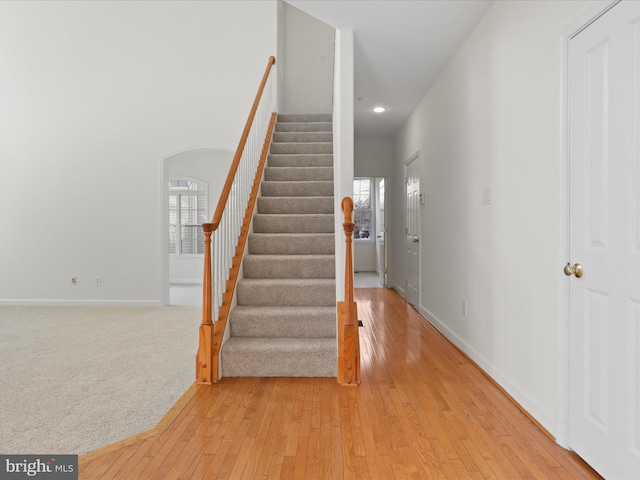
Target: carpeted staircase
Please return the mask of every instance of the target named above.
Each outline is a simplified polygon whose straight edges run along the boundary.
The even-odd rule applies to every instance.
[[[335,377],[337,368],[333,170],[333,153],[331,115],[279,115],[277,121],[257,208],[253,221],[253,231],[248,240],[248,253],[243,264],[243,279],[238,282],[237,296],[238,306],[231,311],[229,320],[231,336],[222,347],[222,376],[268,376]]]

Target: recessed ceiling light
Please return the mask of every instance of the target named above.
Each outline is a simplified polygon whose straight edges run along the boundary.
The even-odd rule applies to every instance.
[[[387,109],[386,107],[382,106],[377,106],[373,108],[372,107],[372,111],[376,113],[382,113],[386,111]]]

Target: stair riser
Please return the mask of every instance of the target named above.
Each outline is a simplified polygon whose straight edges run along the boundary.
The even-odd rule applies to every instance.
[[[241,280],[238,285],[237,292],[238,305],[257,306],[328,306],[335,305],[336,299],[335,285],[330,282],[321,283],[317,284],[313,283],[296,284],[284,283],[279,285],[272,282],[262,284]]]
[[[259,214],[255,215],[253,224],[255,233],[334,233],[334,220],[333,215],[267,215]]]
[[[277,123],[292,122],[332,122],[332,114],[278,114],[277,119]]]
[[[333,154],[301,154],[297,155],[277,154],[269,154],[267,163],[269,167],[333,167]]]
[[[333,145],[330,141],[325,143],[272,143],[271,146],[270,152],[274,154],[333,154]]]
[[[269,167],[265,167],[265,181],[333,181],[333,168],[329,167],[301,167],[297,168]]]
[[[249,255],[244,260],[243,266],[244,278],[256,278],[260,279],[273,278],[335,278],[335,259],[333,256],[327,257],[311,257],[295,256],[292,258],[277,258],[280,256]]]
[[[332,197],[334,192],[334,187],[333,182],[328,181],[316,182],[312,181],[302,182],[281,182],[263,181],[261,188],[261,195],[264,197],[293,197],[316,196],[325,196]]]
[[[302,350],[286,352],[275,351],[236,352],[227,348],[223,350],[222,359],[223,376],[232,377],[336,377],[337,361],[336,347],[315,351],[306,351]]]
[[[274,132],[272,141],[275,143],[287,143],[298,142],[302,143],[319,142],[333,142],[333,132]]]
[[[277,122],[275,126],[275,131],[278,132],[333,132],[333,127],[332,122]]]
[[[262,234],[256,233],[249,235],[248,246],[250,254],[274,255],[333,255],[335,252],[335,241],[333,235],[304,236],[289,234]]]
[[[262,309],[263,313],[245,315],[238,309],[234,309],[230,315],[231,336],[237,337],[260,338],[325,338],[336,337],[336,316],[335,311],[331,311],[327,314],[319,314],[311,315],[307,314],[280,316],[268,315],[269,309]]]
[[[333,197],[258,197],[258,214],[333,214],[334,210],[334,201]]]

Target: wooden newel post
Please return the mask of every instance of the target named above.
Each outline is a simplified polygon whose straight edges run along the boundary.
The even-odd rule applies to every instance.
[[[212,268],[211,245],[211,237],[214,229],[214,225],[210,223],[204,223],[203,228],[205,238],[204,255],[203,296],[202,322],[199,331],[199,345],[196,360],[196,383],[211,385],[213,380],[213,371],[212,367],[213,363],[212,352],[213,331],[212,316]]]
[[[342,202],[342,209],[344,213],[344,219],[343,228],[346,239],[345,272],[345,302],[350,303],[354,301],[353,282],[353,256],[352,254],[353,248],[352,244],[354,228],[353,217],[353,200],[349,197],[345,197]]]
[[[342,209],[344,213],[344,220],[343,227],[346,239],[345,272],[345,293],[343,302],[338,302],[338,382],[342,385],[360,385],[360,355],[358,326],[357,305],[354,299],[352,240],[354,227],[352,219],[353,203],[351,198],[345,197],[342,202]]]

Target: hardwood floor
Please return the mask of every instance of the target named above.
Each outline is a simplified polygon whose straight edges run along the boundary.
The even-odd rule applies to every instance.
[[[340,387],[334,379],[302,378],[225,378],[215,386],[193,386],[156,429],[81,457],[79,479],[347,479],[601,479],[577,456],[560,448],[526,417],[486,376],[391,289],[356,289],[359,315],[365,326],[360,328],[362,383],[359,387]]]

